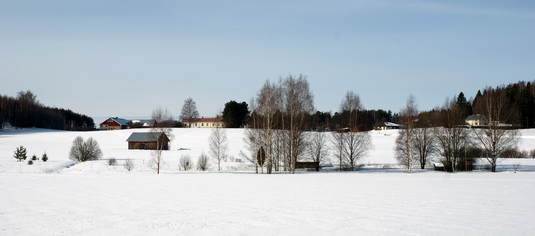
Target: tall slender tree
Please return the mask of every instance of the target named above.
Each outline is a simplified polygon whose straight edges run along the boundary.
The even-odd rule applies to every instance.
[[[218,171],[221,171],[221,161],[226,159],[227,157],[228,143],[228,138],[225,129],[219,126],[212,128],[211,134],[209,138],[209,145],[210,155],[217,160],[218,164]]]
[[[417,121],[418,111],[416,102],[415,97],[411,94],[407,100],[406,106],[400,113],[400,119],[404,125],[400,132],[403,134],[398,137],[403,138],[399,140],[401,142],[396,142],[396,145],[404,145],[405,147],[401,148],[406,150],[405,154],[404,152],[405,157],[401,156],[402,160],[406,160],[406,164],[408,168],[408,172],[410,173],[412,172],[412,168],[415,150],[414,149],[414,138],[416,129],[415,128],[415,124]],[[396,147],[397,150],[399,147]]]
[[[155,125],[151,129],[152,140],[156,140],[156,148],[154,151],[154,161],[156,165],[155,169],[156,169],[158,175],[160,172],[160,170],[163,150],[166,148],[165,141],[162,135],[163,133],[171,141],[174,137],[172,130],[174,123],[172,118],[172,114],[166,109],[160,107],[152,111],[152,119]]]
[[[310,90],[308,82],[305,75],[300,75],[296,77],[290,75],[284,80],[283,85],[284,90],[283,95],[285,99],[284,104],[287,118],[289,135],[289,142],[290,172],[295,174],[295,167],[298,157],[302,152],[305,146],[305,133],[307,117],[314,112],[313,95]]]
[[[476,111],[481,114],[484,114],[487,120],[487,124],[482,129],[473,129],[473,132],[480,146],[485,152],[489,163],[490,163],[492,172],[496,172],[497,161],[500,156],[506,149],[514,147],[518,144],[519,134],[518,130],[514,129],[512,125],[508,123],[514,112],[509,104],[504,90],[494,89],[489,87],[484,90],[483,96],[478,101],[476,105]]]
[[[341,146],[341,154],[342,159],[349,167],[351,171],[355,170],[357,160],[364,156],[371,148],[371,138],[368,132],[366,132],[359,127],[359,111],[364,108],[361,103],[360,98],[357,94],[352,91],[348,91],[345,96],[341,104],[341,125],[347,129],[336,134],[343,140],[338,140],[338,142]]]
[[[439,144],[440,150],[445,159],[445,167],[448,171],[455,172],[456,170],[458,161],[460,157],[460,153],[468,138],[467,135],[467,131],[464,127],[465,123],[465,118],[454,100],[455,99],[446,99],[444,105],[440,108],[436,118],[437,124],[433,131],[436,138]]]
[[[188,97],[184,102],[184,104],[182,108],[180,117],[183,121],[187,123],[188,127],[191,127],[191,123],[197,118],[199,117],[199,114],[197,110],[196,103],[193,99],[194,98]]]

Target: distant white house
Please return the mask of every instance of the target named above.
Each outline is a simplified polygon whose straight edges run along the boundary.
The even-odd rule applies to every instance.
[[[400,125],[392,122],[385,122],[383,126],[376,127],[376,130],[384,130],[399,129],[403,126]]]
[[[194,128],[209,128],[224,127],[223,118],[219,117],[215,117],[217,118],[195,118],[191,121],[189,121],[185,119],[182,120],[183,124],[187,127]]]
[[[472,115],[468,116],[465,120],[465,123],[470,127],[474,127],[487,125],[488,124],[486,119],[485,116],[477,114],[478,115]]]

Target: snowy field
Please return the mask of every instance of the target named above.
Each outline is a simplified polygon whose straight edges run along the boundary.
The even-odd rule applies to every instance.
[[[535,159],[511,159],[500,161],[498,174],[481,171],[451,174],[429,170],[419,170],[412,174],[398,168],[393,151],[396,131],[371,132],[375,151],[358,163],[365,164],[361,171],[338,173],[328,168],[321,172],[300,171],[294,175],[279,173],[271,175],[257,175],[248,162],[225,161],[222,173],[215,171],[217,164],[213,159],[211,170],[207,172],[194,171],[178,172],[178,160],[181,155],[190,155],[194,162],[202,152],[208,153],[209,129],[174,129],[175,138],[171,144],[172,150],[164,152],[163,174],[157,176],[148,165],[151,158],[151,151],[127,150],[126,140],[133,130],[82,132],[71,132],[36,129],[0,131],[0,235],[287,235],[533,235],[535,214]],[[80,163],[71,162],[67,156],[75,136],[92,137],[97,140],[104,154],[103,160]],[[244,149],[241,129],[228,129],[230,160],[240,159],[239,151]],[[31,166],[12,157],[15,148],[21,145],[27,148],[29,158],[34,154],[40,157],[45,151],[50,158],[48,162],[37,161]],[[523,130],[520,145],[521,150],[535,149],[535,130]],[[121,165],[125,159],[134,159],[135,169],[129,173]],[[107,158],[117,158],[119,165],[109,167]],[[512,167],[520,163],[519,171],[515,172]]]

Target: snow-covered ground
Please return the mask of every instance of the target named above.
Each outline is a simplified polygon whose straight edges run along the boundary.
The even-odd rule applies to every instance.
[[[157,176],[148,164],[152,157],[150,151],[128,150],[126,140],[133,130],[82,132],[71,132],[36,129],[0,131],[0,235],[216,235],[486,235],[532,235],[535,230],[533,222],[535,218],[535,159],[509,159],[501,161],[498,174],[481,171],[452,174],[428,170],[407,174],[405,170],[392,168],[397,166],[393,149],[397,131],[372,132],[374,151],[359,162],[366,166],[358,172],[338,173],[328,169],[319,173],[302,171],[294,175],[279,173],[271,175],[256,175],[252,166],[246,162],[224,162],[222,173],[215,171],[217,164],[213,159],[211,170],[207,172],[194,171],[184,172],[178,171],[178,160],[181,155],[190,155],[194,162],[202,152],[208,153],[209,129],[174,129],[175,138],[171,144],[172,150],[164,152],[163,174]],[[67,157],[75,136],[92,137],[97,140],[104,154],[103,160],[80,163],[71,162]],[[242,129],[227,129],[230,159],[240,158],[239,151],[244,150]],[[27,148],[29,159],[34,154],[39,157],[46,151],[49,162],[36,161],[34,165],[16,161],[12,153],[21,145]],[[523,130],[519,148],[530,151],[535,148],[535,130]],[[135,169],[129,172],[120,165],[127,159],[135,160]],[[117,158],[119,165],[109,166],[106,159]],[[514,173],[513,165],[520,164],[519,172]]]

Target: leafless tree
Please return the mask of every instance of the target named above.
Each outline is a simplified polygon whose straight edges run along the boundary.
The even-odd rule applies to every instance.
[[[250,122],[244,132],[244,138],[243,138],[245,146],[249,153],[248,154],[240,150],[240,156],[255,165],[256,172],[258,175],[258,167],[257,156],[257,151],[260,146],[260,132],[258,119],[258,115],[256,112],[256,108],[257,108],[255,99],[251,99],[250,106],[252,110]]]
[[[227,135],[225,129],[222,128],[218,126],[217,127],[212,129],[211,134],[209,138],[209,151],[211,156],[217,160],[218,164],[218,171],[222,170],[221,169],[221,161],[226,159],[227,155],[228,144],[228,140]]]
[[[357,160],[366,155],[372,147],[371,138],[369,133],[359,129],[359,118],[358,116],[359,110],[363,109],[359,96],[352,91],[348,91],[345,96],[341,104],[341,125],[345,126],[345,128],[342,132],[338,131],[341,140],[337,140],[339,147],[341,147],[341,158],[344,164],[348,165],[351,171],[355,170]]]
[[[400,113],[400,119],[403,125],[403,129],[400,130],[400,135],[396,141],[396,155],[408,168],[409,173],[412,173],[412,168],[415,151],[414,148],[415,124],[417,120],[418,113],[417,106],[414,96],[411,94],[408,99],[406,106]],[[402,145],[405,147],[400,147],[397,145]]]
[[[256,106],[255,115],[256,121],[254,121],[258,123],[258,130],[260,133],[259,145],[265,147],[266,161],[266,169],[268,174],[272,174],[273,160],[273,143],[274,137],[276,124],[275,115],[278,109],[275,105],[277,100],[277,94],[280,93],[277,86],[268,81],[266,81],[264,85],[258,94],[256,100],[257,108]]]
[[[317,162],[321,164],[324,160],[327,155],[328,157],[329,148],[328,143],[328,139],[325,132],[313,132],[307,137],[309,137],[308,148],[308,156],[311,156],[315,162]]]
[[[124,164],[124,168],[128,171],[130,171],[134,169],[135,165],[132,159],[126,159]]]
[[[191,157],[188,155],[182,155],[179,160],[179,170],[186,171],[190,170],[191,169],[193,164],[192,165]]]
[[[357,166],[357,161],[368,154],[368,153],[373,147],[370,134],[366,131],[361,131],[357,132],[349,132],[344,135],[345,140],[344,142],[345,146],[343,154],[345,162],[349,167],[351,171],[355,170]]]
[[[305,76],[300,75],[296,77],[288,76],[283,82],[283,89],[284,87],[283,95],[285,99],[284,104],[287,117],[286,119],[288,123],[289,139],[288,141],[290,162],[290,172],[295,174],[295,166],[298,157],[302,152],[305,146],[305,136],[306,118],[314,111],[313,96],[309,88],[309,84]]]
[[[409,169],[412,164],[412,161],[408,160],[411,159],[417,155],[415,149],[410,149],[409,140],[408,141],[409,138],[406,131],[404,130],[400,130],[395,142],[395,156],[399,163]]]
[[[346,131],[344,130],[339,130],[331,133],[331,144],[333,148],[332,149],[334,153],[338,158],[339,164],[339,170],[343,172],[343,165],[344,145],[344,136]]]
[[[425,169],[426,164],[428,163],[430,158],[437,153],[437,140],[433,133],[432,125],[429,119],[428,114],[422,114],[419,118],[415,125],[414,136],[413,134],[414,144],[413,149],[415,149],[417,154],[421,169]]]
[[[477,141],[485,151],[489,163],[490,163],[492,172],[496,172],[497,161],[501,154],[507,149],[517,147],[519,136],[518,130],[514,129],[511,124],[508,124],[513,113],[505,93],[505,90],[499,89],[494,89],[489,87],[484,90],[483,96],[479,98],[475,108],[476,113],[483,114],[487,120],[487,125],[480,129],[472,129]]]
[[[85,143],[82,137],[79,136],[74,139],[69,156],[69,158],[74,161],[82,162],[92,160],[99,160],[102,156],[102,152],[96,140],[90,137]]]
[[[290,76],[284,79],[280,79],[278,84],[274,84],[267,81],[259,92],[251,106],[253,110],[251,117],[251,122],[250,127],[253,131],[248,132],[248,140],[252,146],[249,147],[250,151],[258,152],[260,146],[264,147],[266,158],[266,165],[267,173],[272,173],[272,168],[279,169],[281,159],[285,162],[284,166],[285,170],[288,169],[293,173],[295,172],[295,163],[299,155],[303,154],[305,150],[305,125],[306,119],[313,110],[313,97],[305,76],[300,75],[299,77]]]
[[[437,139],[441,153],[445,158],[445,167],[447,171],[456,172],[457,164],[461,154],[461,150],[468,140],[466,127],[464,127],[465,123],[465,117],[463,117],[461,112],[454,99],[446,99],[445,103],[436,114],[438,116],[434,119],[437,121],[437,126],[432,130]]]
[[[210,166],[209,160],[208,156],[204,153],[201,153],[201,154],[198,159],[197,164],[197,169],[203,171],[207,171]]]
[[[196,107],[196,102],[190,97],[184,101],[184,104],[182,108],[180,117],[183,121],[187,122],[188,126],[191,127],[191,122],[193,122],[198,116],[199,118],[199,114]]]
[[[164,141],[162,138],[162,134],[166,135],[170,142],[174,137],[172,130],[173,125],[173,121],[171,113],[166,109],[158,108],[152,111],[152,118],[154,125],[151,130],[151,135],[153,135],[152,140],[156,140],[156,148],[154,151],[154,162],[156,165],[155,169],[158,175],[160,172],[160,166],[162,157],[162,153],[166,146]]]

